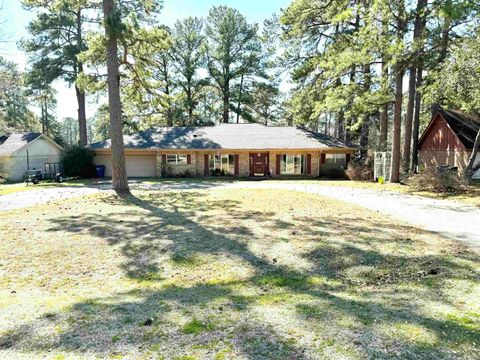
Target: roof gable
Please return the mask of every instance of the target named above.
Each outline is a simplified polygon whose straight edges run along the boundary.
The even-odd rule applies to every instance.
[[[35,132],[26,132],[24,133],[14,133],[6,134],[0,137],[0,155],[11,155],[25,146],[35,140],[43,134]]]
[[[474,116],[469,115],[457,110],[447,110],[440,107],[437,112],[430,122],[419,141],[419,146],[420,148],[434,128],[435,123],[440,119],[444,121],[453,135],[465,149],[471,150],[477,133],[480,129],[480,119]]]
[[[351,148],[355,146],[322,134],[294,127],[270,127],[259,124],[223,124],[215,126],[183,127],[156,127],[131,135],[124,135],[124,143],[126,148],[135,149],[234,149],[238,150],[245,149],[301,149],[308,148],[317,149],[334,147],[339,148]],[[106,141],[90,144],[89,149],[105,149],[110,148],[110,139]]]
[[[0,136],[0,156],[7,156],[12,155],[39,139],[44,139],[61,150],[64,149],[54,141],[47,136],[41,133],[33,132],[16,132]]]

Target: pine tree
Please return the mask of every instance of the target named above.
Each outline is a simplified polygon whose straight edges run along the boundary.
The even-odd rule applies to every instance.
[[[35,82],[44,81],[49,84],[55,80],[60,78],[75,86],[78,108],[79,136],[81,145],[86,145],[88,141],[86,125],[86,103],[85,92],[76,85],[76,80],[84,72],[84,65],[78,58],[79,54],[86,49],[85,34],[86,23],[94,20],[87,18],[87,12],[97,7],[96,1],[87,0],[22,0],[26,8],[37,12],[37,17],[28,24],[29,38],[22,40],[21,45],[28,55],[32,67],[30,77],[31,81]]]
[[[208,16],[206,26],[206,52],[207,66],[209,73],[222,95],[222,106],[223,110],[222,121],[228,124],[230,117],[231,103],[231,99],[233,88],[233,82],[250,71],[249,61],[251,60],[249,56],[258,45],[257,38],[257,25],[252,25],[248,24],[245,17],[236,10],[225,6],[218,6],[211,9]]]

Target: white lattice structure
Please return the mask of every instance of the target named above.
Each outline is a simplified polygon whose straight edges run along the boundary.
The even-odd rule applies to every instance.
[[[391,173],[391,152],[375,152],[374,157],[374,180],[377,181],[381,177],[386,181],[390,181]]]

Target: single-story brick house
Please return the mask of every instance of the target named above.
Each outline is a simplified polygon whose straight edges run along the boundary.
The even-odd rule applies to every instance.
[[[127,175],[131,177],[188,176],[210,176],[219,173],[243,177],[252,176],[308,175],[318,177],[321,167],[336,166],[345,166],[350,159],[352,153],[357,150],[355,146],[322,134],[295,127],[270,127],[258,124],[223,124],[214,126],[188,127],[157,127],[131,135],[124,135]],[[87,146],[95,153],[94,164],[106,166],[106,176],[111,176],[111,160],[110,139]]]
[[[468,115],[460,111],[438,108],[434,116],[421,137],[419,141],[419,160],[421,164],[427,168],[442,165],[448,165],[457,167],[461,172],[465,169],[472,151],[475,138],[480,128],[480,119],[474,116]],[[476,179],[480,179],[480,171],[477,171],[472,178]],[[480,154],[477,154],[476,163],[480,162]]]
[[[14,132],[6,134],[0,136],[0,173],[5,173],[8,180],[15,181],[22,180],[27,170],[39,170],[43,173],[48,173],[52,166],[59,166],[60,159],[63,148],[44,134],[35,132]]]

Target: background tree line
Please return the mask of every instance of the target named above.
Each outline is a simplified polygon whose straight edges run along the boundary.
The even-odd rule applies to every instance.
[[[430,121],[432,105],[437,104],[478,114],[478,90],[473,89],[480,76],[480,67],[468,66],[469,72],[462,67],[453,68],[452,64],[460,62],[467,64],[479,42],[479,16],[480,2],[469,0],[395,0],[351,0],[347,1],[327,0],[295,0],[280,16],[278,33],[286,50],[282,60],[284,68],[290,69],[295,86],[288,101],[288,108],[294,123],[302,124],[345,140],[358,142],[365,148],[392,152],[392,181],[399,182],[401,171],[407,173],[417,166],[417,152],[420,130]]]

